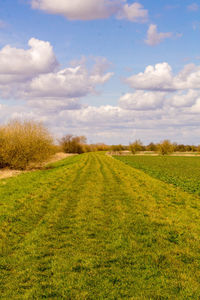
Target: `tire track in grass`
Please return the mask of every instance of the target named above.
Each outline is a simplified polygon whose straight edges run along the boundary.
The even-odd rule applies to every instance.
[[[134,251],[138,261],[143,264],[146,271],[138,272],[134,276],[141,276],[143,286],[138,284],[142,291],[149,289],[149,297],[160,297],[164,295],[167,297],[176,297],[176,299],[182,299],[189,296],[195,298],[200,298],[199,278],[200,274],[198,261],[200,228],[199,220],[200,214],[200,209],[199,198],[188,194],[166,184],[154,179],[140,171],[132,169],[120,162],[113,165],[111,169],[114,175],[119,181],[119,189],[128,196],[129,208],[134,219],[130,220],[128,231],[130,235],[133,230],[138,235],[134,235],[138,245]],[[149,279],[153,278],[155,279],[146,281],[143,279]],[[190,294],[186,293],[190,290]],[[128,223],[128,217],[126,219]],[[141,297],[143,296],[141,291]]]
[[[43,219],[50,209],[54,209],[54,207],[57,203],[52,202],[50,198],[55,198],[59,192],[59,186],[62,187],[62,183],[66,183],[66,179],[56,178],[56,173],[53,169],[51,181],[46,183],[48,187],[40,187],[39,192],[37,188],[34,195],[24,195],[23,197],[27,200],[28,204],[23,202],[22,203],[21,207],[14,212],[11,210],[5,217],[5,221],[1,225],[1,230],[7,238],[7,243],[10,238],[12,241],[13,246],[13,236],[19,237],[19,241],[17,238],[16,243],[21,241],[25,238],[27,234],[31,233],[34,229]],[[72,169],[73,170],[67,171],[68,180],[67,184],[73,184],[76,180],[77,176],[76,172]],[[28,228],[24,228],[28,224],[26,223],[30,223],[30,225]],[[49,175],[51,175],[46,173],[45,176],[46,178]],[[76,168],[81,168],[78,164]],[[33,218],[33,222],[31,222],[31,217]],[[6,253],[9,249],[5,249]],[[3,250],[1,254],[5,251]],[[41,190],[45,189],[45,191]],[[42,192],[42,194],[39,193]]]
[[[63,295],[71,297],[73,294],[70,284],[78,279],[79,283],[78,286],[81,286],[81,280],[77,278],[79,268],[81,269],[79,262],[77,267],[77,260],[79,261],[80,257],[78,259],[75,253],[80,252],[87,262],[87,243],[88,234],[92,244],[93,242],[93,234],[88,231],[90,222],[93,217],[93,212],[92,205],[96,212],[97,201],[97,198],[100,198],[103,186],[99,180],[99,168],[95,156],[90,158],[87,167],[76,182],[76,185],[72,187],[72,192],[70,202],[72,207],[74,202],[78,202],[78,206],[74,206],[73,211],[69,210],[69,206],[64,205],[58,217],[52,216],[48,221],[51,225],[46,224],[44,232],[35,231],[35,238],[41,241],[43,237],[45,242],[41,245],[42,247],[41,252],[36,241],[34,246],[38,262],[30,268],[35,277],[35,281],[32,282],[34,287],[31,289],[30,277],[27,282],[27,274],[22,273],[18,281],[20,282],[24,277],[25,279],[23,293],[26,292],[26,297],[31,298],[35,296],[39,298],[44,297],[57,298]],[[42,280],[42,278],[46,278],[46,280]],[[24,290],[26,286],[28,290]],[[81,288],[79,287],[80,292],[81,294]],[[31,264],[33,264],[34,259]]]
[[[81,160],[72,173],[73,179],[70,186],[62,180],[57,188],[57,199],[53,199],[54,203],[43,219],[35,228],[18,246],[9,258],[5,257],[6,261],[15,266],[15,270],[7,274],[3,281],[5,285],[2,295],[7,299],[124,299],[198,299],[200,295],[199,286],[200,270],[198,261],[199,257],[199,208],[198,199],[158,181],[145,174],[101,154],[92,154],[81,155]]]
[[[62,214],[54,225],[54,231],[61,230],[61,236],[63,241],[67,241],[67,245],[56,251],[52,264],[52,269],[53,275],[51,279],[51,291],[47,288],[45,292],[47,297],[52,297],[56,295],[55,297],[62,297],[68,299],[84,299],[88,293],[88,292],[84,290],[83,284],[85,283],[84,278],[82,278],[82,274],[88,271],[91,255],[88,249],[89,244],[93,244],[94,235],[92,221],[93,217],[98,218],[98,213],[99,209],[98,204],[98,200],[101,196],[102,186],[99,180],[99,168],[95,156],[89,155],[90,159],[86,174],[82,177],[80,182],[77,182],[75,189],[76,193],[75,197],[78,204],[73,212],[75,217],[72,223],[70,218],[71,214],[68,217],[66,208],[63,209]],[[74,198],[70,199],[75,202]],[[40,297],[41,293],[37,295]]]
[[[37,232],[37,228],[44,227],[46,222],[51,214],[56,212],[63,202],[65,202],[67,197],[63,192],[63,185],[68,186],[73,185],[77,180],[80,175],[82,169],[85,168],[85,164],[87,164],[87,156],[84,160],[83,157],[80,163],[79,161],[71,170],[66,169],[66,174],[68,177],[64,179],[60,178],[58,173],[54,178],[54,182],[50,182],[51,186],[50,189],[50,193],[45,193],[45,208],[38,217],[40,218],[35,218],[34,212],[33,210],[33,214],[34,222],[32,222],[30,227],[25,229],[25,233],[21,234],[26,223],[32,221],[31,217],[29,214],[25,219],[26,213],[30,213],[30,210],[23,207],[23,211],[16,211],[19,217],[15,219],[16,221],[13,225],[10,221],[7,228],[5,223],[4,228],[0,228],[8,235],[4,241],[5,249],[3,249],[0,261],[1,269],[4,270],[4,275],[2,271],[1,286],[3,286],[6,292],[6,285],[5,280],[9,283],[9,277],[13,278],[18,276],[17,266],[20,265],[21,261],[26,261],[25,257],[29,253],[29,249],[24,254],[24,243],[27,247],[28,240],[31,239],[32,240],[34,236],[34,231]],[[38,209],[38,203],[34,201],[32,204],[34,206]],[[20,215],[22,215],[24,219],[20,219]],[[64,175],[64,168],[62,171],[62,175]],[[54,176],[56,172],[52,171]],[[16,290],[13,290],[14,294],[16,293]],[[19,287],[15,282],[17,288]],[[39,201],[41,200],[39,196]],[[24,217],[23,212],[25,215]]]

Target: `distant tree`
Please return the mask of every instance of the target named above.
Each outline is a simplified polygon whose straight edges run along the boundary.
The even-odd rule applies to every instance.
[[[186,152],[187,150],[185,145],[183,144],[175,144],[174,142],[174,151],[177,152]]]
[[[136,152],[143,151],[144,149],[144,147],[141,141],[140,140],[136,140],[136,141],[130,144],[129,146],[129,150],[134,154],[136,154]]]
[[[174,152],[174,148],[172,143],[168,140],[166,140],[162,141],[159,145],[158,143],[158,150],[161,155],[165,155],[170,154]]]
[[[59,142],[60,145],[65,153],[76,153],[80,154],[85,152],[84,146],[85,146],[87,140],[85,136],[74,136],[69,134],[69,135],[64,136]]]
[[[96,147],[96,151],[106,151],[110,150],[111,147],[105,144],[101,143],[96,143],[98,144],[92,145],[90,146],[94,146],[95,149]]]
[[[124,149],[124,147],[120,144],[118,145],[112,145],[111,148],[112,151],[123,151]]]
[[[157,145],[152,142],[150,144],[146,146],[146,150],[149,151],[157,151]]]

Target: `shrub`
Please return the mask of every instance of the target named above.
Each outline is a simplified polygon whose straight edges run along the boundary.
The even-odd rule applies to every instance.
[[[111,148],[112,151],[123,151],[124,149],[122,145],[120,144],[118,145],[112,145]]]
[[[143,149],[143,145],[141,141],[140,140],[136,140],[135,142],[129,145],[129,150],[134,154],[136,154],[136,152],[141,151],[143,151],[144,147]]]
[[[0,167],[8,167],[18,169],[26,169],[30,164],[39,163],[47,159],[53,152],[53,140],[50,134],[46,128],[40,123],[32,121],[11,121],[6,125],[0,127]]]
[[[173,153],[174,149],[173,145],[169,140],[165,140],[161,142],[158,146],[158,150],[161,155],[165,155]]]
[[[59,143],[65,153],[76,153],[80,154],[85,152],[86,137],[85,136],[81,136],[65,135],[59,142]]]
[[[147,145],[145,150],[148,151],[157,151],[157,145],[152,142],[148,145]]]

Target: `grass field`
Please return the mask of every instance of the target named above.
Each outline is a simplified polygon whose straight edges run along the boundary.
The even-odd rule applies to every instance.
[[[179,187],[185,191],[198,194],[200,197],[200,157],[183,157],[161,156],[115,156],[115,158],[125,163],[130,166],[141,170],[153,177],[175,186]]]
[[[0,235],[1,239],[0,254],[0,299],[166,299],[200,299],[200,199],[198,195],[192,195],[154,178],[121,162],[103,154],[91,153],[73,157],[54,164],[46,170],[23,174],[14,178],[5,179],[0,181]]]

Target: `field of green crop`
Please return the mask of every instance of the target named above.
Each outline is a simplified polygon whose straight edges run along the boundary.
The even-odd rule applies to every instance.
[[[185,191],[192,193],[198,194],[200,197],[200,157],[184,157],[162,156],[115,156],[115,158],[134,168],[139,169],[143,171],[153,177],[175,186],[179,187]]]
[[[100,153],[90,153],[72,157],[54,164],[48,169],[20,175],[14,178],[0,180],[0,299],[6,299],[121,299],[200,299],[200,199],[198,195],[192,195],[156,179],[117,160]]]

